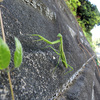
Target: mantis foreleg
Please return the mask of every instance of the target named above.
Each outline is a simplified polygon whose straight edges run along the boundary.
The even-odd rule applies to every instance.
[[[48,46],[46,47],[50,47],[56,54],[60,55],[52,46]]]
[[[39,41],[43,40],[44,41],[49,44],[56,44],[60,42],[60,40],[57,40],[52,42],[46,39],[40,35],[38,34],[32,34],[32,36],[38,36],[40,38]]]
[[[42,39],[37,39],[39,40],[33,40],[36,41],[42,41]]]

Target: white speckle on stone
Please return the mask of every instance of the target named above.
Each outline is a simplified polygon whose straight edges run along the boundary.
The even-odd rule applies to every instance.
[[[8,27],[9,28],[10,28],[9,24]]]
[[[85,42],[85,46],[86,44],[89,48],[90,47],[89,43],[86,41]]]
[[[34,93],[37,93],[35,90]]]
[[[55,80],[57,77],[57,75],[54,75],[53,73],[52,78]]]
[[[0,89],[0,93],[1,92],[4,90]]]
[[[41,89],[39,85],[39,91]]]
[[[84,40],[81,38],[80,39],[80,40],[82,44]]]
[[[28,3],[31,1],[29,0],[23,0]]]
[[[81,43],[83,43],[89,47],[90,47],[89,42],[88,44],[87,40],[83,37],[80,38]]]
[[[6,96],[5,98],[5,94],[1,94],[0,97],[1,95],[2,100],[5,100]]]
[[[95,100],[94,91],[94,82],[93,80],[92,91],[92,96],[91,100]]]
[[[59,5],[60,9],[62,8],[61,5]]]
[[[54,59],[56,59],[54,55],[53,58]]]
[[[8,35],[9,34],[7,30],[6,35]]]
[[[38,56],[37,52],[36,54],[35,52],[35,56]]]
[[[58,10],[54,4],[53,7],[55,8],[58,12]]]
[[[7,99],[6,98],[6,96],[8,93],[9,92],[7,87],[5,87],[5,84],[3,89],[0,89],[0,95],[2,99],[3,100]]]
[[[45,88],[44,91],[47,91]]]
[[[64,10],[64,6],[60,4],[62,3],[59,3],[59,4],[59,8],[63,11]]]
[[[74,30],[69,26],[67,25],[72,36],[74,38],[76,34]]]
[[[41,78],[41,75],[38,76]]]
[[[89,47],[90,46],[86,39],[85,39],[83,34],[80,30],[79,32],[81,37],[80,39],[81,43],[83,43]]]
[[[24,80],[22,79],[21,78],[22,89],[25,89],[26,84]]]
[[[45,13],[46,11],[46,16],[50,19],[52,20],[53,16],[53,11],[52,13],[48,7],[47,6]]]
[[[56,13],[54,11],[54,17],[56,20]]]
[[[8,23],[4,22],[5,25],[8,25],[6,24]]]
[[[39,70],[37,68],[36,70],[39,75]]]
[[[21,31],[20,30],[20,35],[23,35]]]
[[[41,77],[44,79],[44,76]]]
[[[41,5],[43,5],[38,3],[37,4],[37,8],[38,6],[41,13],[42,13],[43,9]]]
[[[39,100],[39,97],[37,97],[35,98]]]
[[[50,20],[56,19],[56,13],[54,12],[43,4],[44,3],[33,0],[32,1],[28,0],[24,0],[25,2],[30,4],[33,8],[38,9],[41,13],[46,15]]]
[[[42,92],[40,92],[41,97],[42,96]]]
[[[83,34],[80,30],[79,32],[82,37],[83,37]]]
[[[36,9],[37,8],[36,1],[32,0],[32,2],[30,4]]]

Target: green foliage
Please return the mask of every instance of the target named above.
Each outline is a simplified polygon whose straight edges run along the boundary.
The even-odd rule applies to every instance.
[[[19,67],[21,65],[22,59],[22,46],[19,40],[15,37],[16,50],[14,54],[14,62],[15,68]]]
[[[9,65],[11,56],[9,48],[7,44],[3,41],[1,37],[0,38],[0,70],[2,70],[8,67]]]
[[[97,24],[98,25],[100,25],[100,13],[95,5],[91,4],[91,2],[87,0],[65,0],[66,4],[68,5],[74,16],[76,16],[77,20],[79,23],[79,24],[82,28],[82,29],[88,33],[90,32],[93,27]]]
[[[77,13],[77,7],[81,5],[82,4],[78,1],[80,0],[66,0],[64,1],[68,4],[66,5],[69,5],[69,7],[71,10],[74,16],[78,15],[77,14],[76,11]]]
[[[79,24],[83,30],[86,37],[91,46],[94,48],[93,44],[92,43],[92,34],[90,32],[93,28],[95,25],[100,25],[100,13],[95,5],[91,4],[92,3],[88,0],[65,0],[66,3],[72,12],[73,14],[76,18]]]
[[[1,38],[0,36],[0,70],[6,69],[9,65],[10,63],[11,56],[10,51],[8,46]],[[16,50],[14,54],[14,62],[15,68],[19,67],[21,65],[22,61],[22,46],[20,42],[17,38],[15,38],[16,48]]]
[[[84,30],[85,31],[88,33],[90,32],[93,27],[97,24],[99,24],[100,20],[100,13],[95,5],[91,4],[92,3],[87,0],[78,0],[81,2],[81,6],[78,6],[77,9],[77,17],[79,17],[78,21],[80,22],[81,20],[80,26],[81,24],[81,26]]]

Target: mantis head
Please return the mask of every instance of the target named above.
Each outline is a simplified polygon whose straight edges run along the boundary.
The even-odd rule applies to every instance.
[[[62,35],[60,33],[56,36],[58,37],[62,37]]]

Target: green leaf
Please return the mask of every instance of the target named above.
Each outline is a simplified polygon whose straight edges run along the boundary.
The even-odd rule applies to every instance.
[[[14,62],[15,68],[17,68],[21,65],[22,61],[22,54],[23,56],[22,51],[22,46],[19,40],[15,37],[15,41],[16,49],[14,53]]]
[[[7,44],[3,41],[1,37],[0,38],[0,70],[2,70],[8,67],[9,65],[11,56],[9,48]]]

